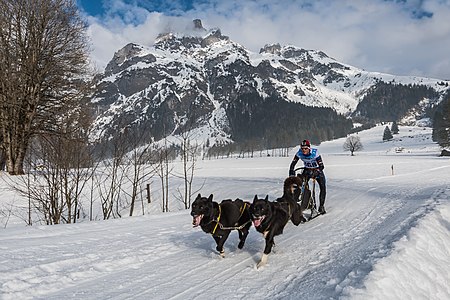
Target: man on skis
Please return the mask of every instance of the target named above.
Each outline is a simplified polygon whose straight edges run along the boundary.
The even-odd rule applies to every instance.
[[[320,189],[319,200],[320,198],[320,203],[318,211],[322,214],[326,213],[324,206],[326,194],[326,179],[323,171],[324,165],[321,157],[317,148],[311,148],[310,140],[303,140],[301,144],[300,148],[294,157],[290,165],[289,176],[295,176],[294,168],[300,158],[304,162],[304,168],[302,174],[308,180],[311,178],[315,178],[319,185]]]

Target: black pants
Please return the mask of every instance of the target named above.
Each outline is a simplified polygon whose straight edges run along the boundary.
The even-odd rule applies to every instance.
[[[320,203],[319,204],[320,206],[324,206],[326,195],[326,179],[324,174],[323,171],[320,171],[319,175],[315,177],[315,178],[318,183],[320,189],[319,198]],[[305,168],[302,174],[304,177],[305,175],[308,182],[311,178],[313,178],[311,171]]]

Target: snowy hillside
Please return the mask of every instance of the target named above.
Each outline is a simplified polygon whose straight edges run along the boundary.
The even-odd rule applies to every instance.
[[[269,112],[280,110],[292,111],[294,106],[304,110],[300,104],[310,108],[328,108],[340,115],[348,116],[355,112],[359,103],[377,83],[384,82],[393,85],[413,85],[428,87],[438,94],[430,99],[416,99],[420,104],[413,116],[413,120],[433,104],[441,100],[442,94],[448,89],[449,81],[411,76],[398,76],[365,70],[339,62],[319,50],[306,50],[299,46],[274,44],[264,46],[259,53],[252,52],[221,33],[219,29],[207,30],[200,26],[193,30],[197,34],[187,35],[171,32],[160,35],[153,46],[129,44],[118,50],[98,79],[91,101],[96,115],[92,127],[92,140],[112,139],[123,128],[148,135],[142,138],[148,142],[151,136],[155,140],[194,129],[206,135],[211,145],[237,141],[241,132],[259,127],[253,124],[241,124],[238,120],[250,118],[266,99],[270,101],[288,102],[292,105],[287,108],[278,103],[269,108]],[[341,126],[339,118],[332,116],[326,118],[336,123],[328,128],[337,128]],[[296,120],[292,117],[284,122],[292,125]],[[343,136],[338,132],[333,132],[330,137]],[[242,139],[260,138],[250,134]],[[321,141],[330,138],[321,136]],[[197,140],[203,145],[206,140]],[[289,114],[285,113],[283,117],[287,119]],[[404,117],[405,111],[397,119]],[[277,117],[273,116],[266,123]]]
[[[450,299],[450,187],[450,159],[438,156],[439,148],[431,140],[431,128],[400,126],[400,132],[391,142],[382,142],[383,125],[358,134],[365,148],[352,157],[341,149],[345,138],[323,143],[319,147],[323,157],[328,189],[326,207],[328,213],[298,227],[289,223],[282,235],[275,238],[276,246],[266,266],[259,269],[254,268],[264,248],[264,238],[252,228],[243,250],[237,250],[238,239],[235,231],[225,244],[225,258],[220,258],[215,251],[214,239],[197,228],[192,228],[189,212],[185,210],[106,221],[87,222],[73,225],[41,226],[26,227],[19,223],[11,223],[0,231],[0,299],[297,299]],[[295,148],[288,158],[270,157],[236,158],[201,161],[200,169],[196,173],[195,183],[203,195],[214,194],[214,199],[239,198],[250,201],[254,195],[265,196],[272,200],[281,195],[283,180],[287,177],[289,164]],[[20,200],[3,188],[0,204],[1,211],[20,205]],[[6,216],[0,215],[1,224],[5,226]],[[150,205],[161,205],[156,201]],[[401,146],[402,152],[395,151]]]

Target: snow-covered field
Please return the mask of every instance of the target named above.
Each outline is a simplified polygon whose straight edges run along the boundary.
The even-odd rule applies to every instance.
[[[324,159],[328,190],[326,206],[328,213],[298,227],[288,224],[283,235],[275,238],[276,246],[266,266],[259,269],[254,268],[264,247],[263,237],[252,228],[244,248],[239,251],[237,233],[233,232],[225,245],[226,257],[221,259],[214,251],[215,244],[211,236],[192,226],[189,210],[104,221],[99,221],[68,225],[26,227],[12,224],[0,230],[0,299],[271,299],[450,299],[450,159],[438,156],[440,149],[431,140],[431,128],[400,127],[400,133],[390,142],[381,142],[384,126],[379,126],[358,134],[365,148],[352,157],[342,150],[343,139],[323,143],[319,148]],[[273,200],[282,194],[282,184],[288,173],[288,166],[296,148],[292,150],[289,158],[263,157],[240,159],[233,158],[201,161],[196,172],[197,186],[206,181],[200,193],[207,195],[213,193],[216,200],[238,197],[250,201],[256,193]],[[7,190],[1,190],[0,207],[7,207],[11,201],[18,201]],[[400,154],[395,151],[399,146],[404,148]]]

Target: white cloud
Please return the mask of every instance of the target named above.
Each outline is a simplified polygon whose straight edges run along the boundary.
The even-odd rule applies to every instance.
[[[180,31],[193,19],[200,18],[206,28],[218,27],[233,40],[245,46],[253,51],[257,51],[267,43],[292,44],[303,48],[321,50],[337,60],[371,71],[388,72],[397,75],[414,75],[450,79],[450,58],[447,53],[450,46],[450,1],[435,0],[421,1],[353,1],[349,0],[341,1],[322,0],[314,1],[248,1],[228,0],[230,1],[212,1],[201,4],[194,4],[194,9],[188,11],[179,16],[170,16],[123,4],[123,1],[114,1],[104,20],[90,18],[94,52],[93,56],[101,65],[110,60],[114,52],[129,42],[151,45],[158,33],[165,31],[170,27]]]

